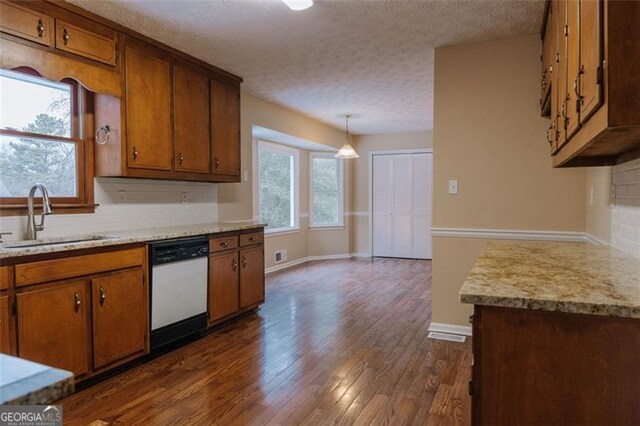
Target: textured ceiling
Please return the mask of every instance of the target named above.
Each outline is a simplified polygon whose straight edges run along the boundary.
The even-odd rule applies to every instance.
[[[350,126],[355,134],[388,133],[431,129],[433,125],[433,67],[434,47],[465,42],[505,38],[536,33],[540,26],[545,0],[316,0],[314,6],[304,11],[292,12],[279,0],[69,0],[73,3],[245,78],[243,89],[258,96],[301,112],[339,128],[343,127],[343,114],[353,114]]]

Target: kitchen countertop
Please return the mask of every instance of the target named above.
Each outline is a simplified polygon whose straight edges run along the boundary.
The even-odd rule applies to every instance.
[[[74,389],[74,377],[72,373],[8,355],[0,354],[0,404],[12,404],[47,405],[52,404],[73,393]]]
[[[586,243],[515,242],[489,242],[460,290],[460,302],[470,304],[587,314],[617,317],[640,318],[640,260],[610,247]]]
[[[267,225],[252,221],[234,223],[216,222],[194,225],[172,226],[129,231],[96,233],[91,235],[107,236],[107,238],[76,242],[68,242],[72,240],[87,237],[86,235],[63,237],[67,242],[26,247],[5,248],[0,244],[0,259],[5,259],[24,256],[100,247],[113,246],[132,243],[148,242],[169,239],[212,234],[261,228]],[[48,238],[47,241],[53,242],[61,240],[56,238]]]

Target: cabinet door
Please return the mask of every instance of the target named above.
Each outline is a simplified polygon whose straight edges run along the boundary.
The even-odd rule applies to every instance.
[[[254,248],[246,249],[240,251],[240,261],[241,265],[240,274],[240,307],[243,308],[258,304],[264,301],[265,295],[264,255],[263,246],[259,246]]]
[[[143,280],[142,268],[135,268],[114,273],[109,275],[93,278],[91,284],[93,315],[93,359],[95,368],[99,368],[105,365],[141,351],[145,349],[147,322],[147,293]]]
[[[209,270],[209,289],[208,298],[209,320],[211,322],[220,319],[236,312],[239,308],[239,272],[238,253],[235,251],[228,254],[214,256],[210,257]]]
[[[0,297],[0,353],[11,354],[11,344],[10,321],[10,314],[9,301],[8,296],[4,295]]]
[[[57,49],[110,65],[116,65],[116,40],[115,31],[98,25],[94,21],[89,24],[95,31],[90,31],[86,29],[62,20],[56,19],[56,36],[55,45]],[[101,30],[102,34],[97,33]]]
[[[178,67],[174,67],[173,77],[174,81],[174,145],[175,171],[209,173],[211,160],[210,148],[211,144],[209,130],[209,83],[208,78],[187,71]]]
[[[17,294],[18,313],[17,324],[19,340],[18,345],[18,355],[22,358],[70,371],[77,375],[85,374],[89,368],[89,326],[87,289],[88,281],[75,281]]]
[[[171,114],[171,67],[169,63],[153,56],[149,53],[144,53],[126,46],[125,53],[126,113],[127,143],[127,166],[133,168],[164,170],[171,170],[173,149]]]
[[[36,11],[21,6],[13,3],[0,2],[0,31],[31,41],[48,46],[52,45],[53,37],[53,18]]]
[[[566,54],[567,58],[567,100],[566,105],[567,125],[567,141],[576,133],[580,126],[579,112],[580,108],[578,93],[579,89],[580,57],[580,0],[567,0],[567,50]]]
[[[562,147],[567,139],[567,127],[568,123],[567,106],[567,37],[566,29],[567,27],[567,0],[556,0],[555,9],[557,11],[558,33],[558,43],[557,82],[558,90],[557,94],[558,100],[558,117],[556,129],[557,131],[557,145],[558,149]]]
[[[541,95],[541,102],[542,114],[549,113],[549,108],[552,73],[556,55],[556,49],[557,45],[555,39],[556,35],[553,8],[551,4],[549,5],[546,17],[545,26],[543,36],[542,61]]]
[[[581,72],[579,80],[581,98],[582,98],[580,119],[583,124],[603,103],[602,67],[603,59],[603,40],[602,36],[603,0],[581,0],[580,11],[580,52]]]
[[[212,80],[210,92],[211,102],[211,127],[213,158],[213,174],[221,175],[240,176],[240,92],[239,87],[233,87],[222,84]]]

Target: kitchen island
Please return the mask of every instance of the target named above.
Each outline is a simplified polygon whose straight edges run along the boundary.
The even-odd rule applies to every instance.
[[[582,243],[490,242],[476,263],[460,291],[460,302],[474,304],[474,314],[472,318],[474,363],[471,383],[473,424],[530,424],[561,425],[640,424],[640,260],[609,247]]]

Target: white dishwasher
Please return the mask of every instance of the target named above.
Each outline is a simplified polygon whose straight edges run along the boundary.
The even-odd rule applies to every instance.
[[[151,347],[152,351],[183,338],[201,333],[207,328],[208,255],[208,237],[196,237],[161,241],[150,244],[150,261],[151,269],[150,290],[151,322]]]

